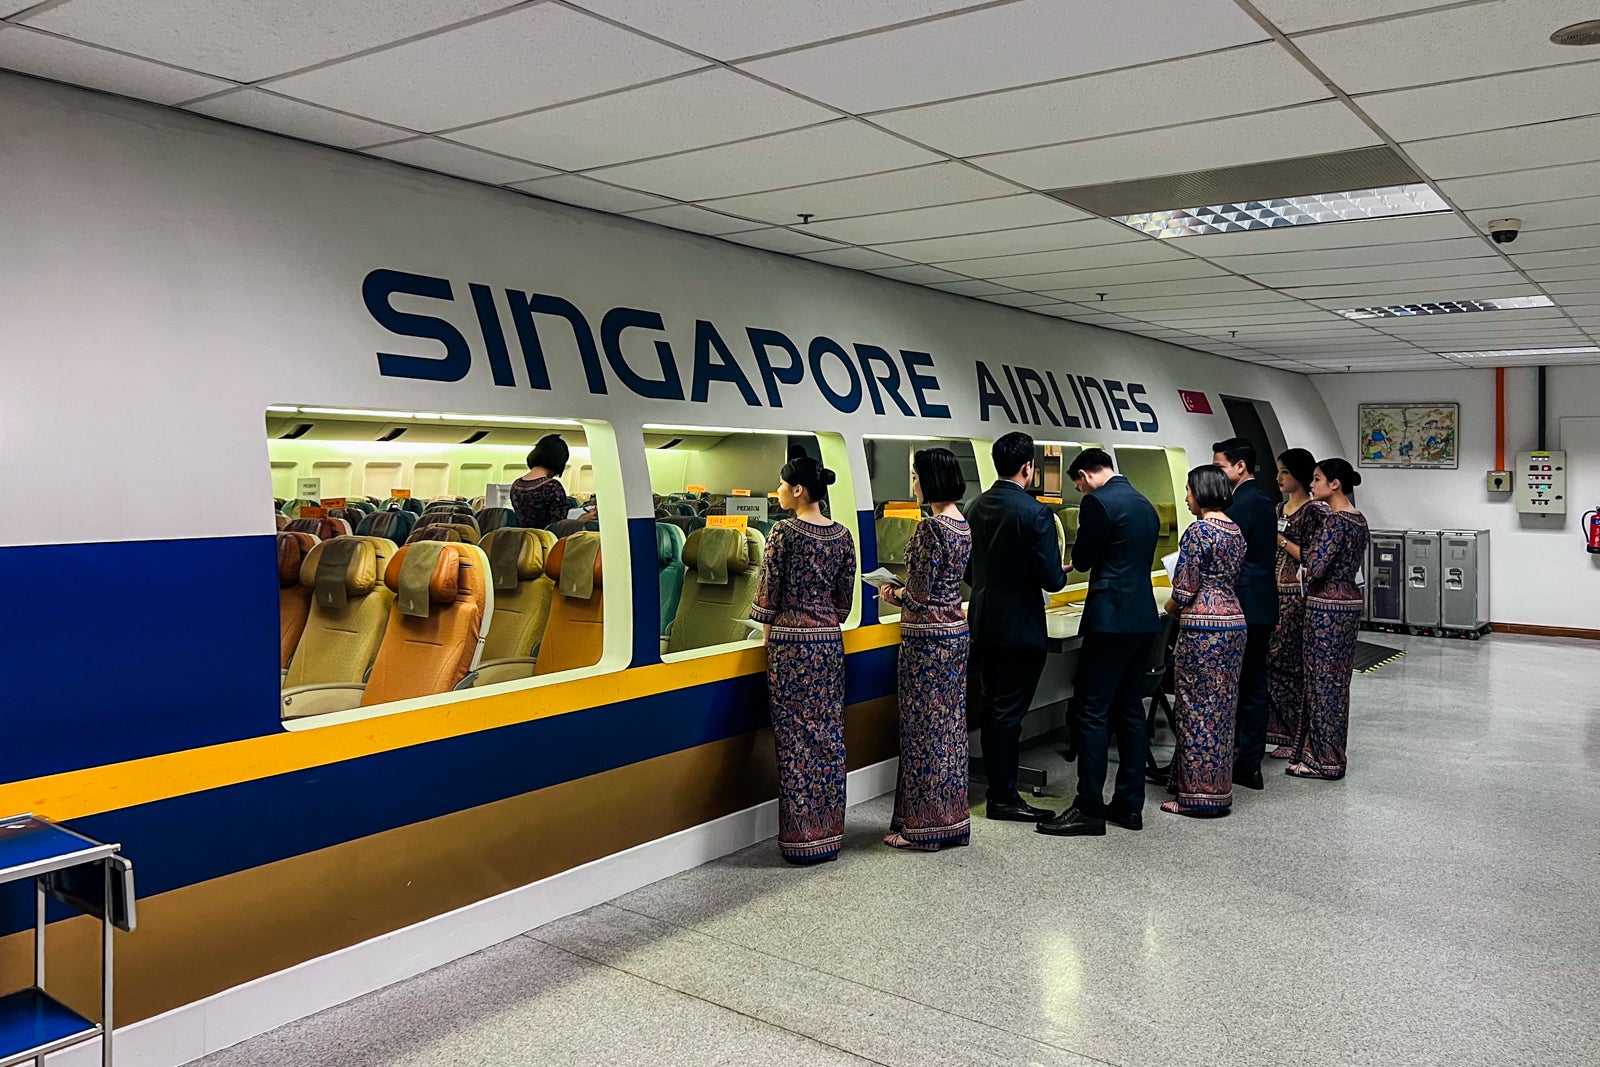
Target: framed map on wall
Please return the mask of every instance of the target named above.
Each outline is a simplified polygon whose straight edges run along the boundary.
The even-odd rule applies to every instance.
[[[1359,405],[1358,425],[1359,467],[1430,469],[1456,469],[1458,465],[1458,426],[1459,404],[1451,402],[1409,402],[1405,403],[1365,403]]]

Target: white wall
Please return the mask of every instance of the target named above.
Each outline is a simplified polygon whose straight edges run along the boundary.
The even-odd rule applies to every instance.
[[[1486,529],[1491,531],[1491,620],[1503,622],[1600,629],[1600,613],[1595,606],[1600,587],[1600,555],[1587,554],[1579,530],[1579,515],[1600,504],[1600,366],[1568,366],[1548,370],[1548,447],[1568,449],[1568,514],[1564,517],[1518,516],[1507,493],[1489,493],[1485,476],[1494,464],[1494,372],[1489,370],[1321,375],[1313,378],[1330,411],[1345,457],[1356,455],[1357,404],[1384,401],[1454,401],[1460,404],[1460,468],[1453,471],[1363,469],[1358,504],[1373,528]],[[1536,448],[1536,371],[1531,368],[1508,369],[1506,387],[1506,462],[1509,468],[1517,451]]]

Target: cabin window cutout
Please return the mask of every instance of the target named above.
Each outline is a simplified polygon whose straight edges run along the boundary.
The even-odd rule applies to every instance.
[[[492,476],[492,465],[487,463],[465,463],[461,464],[457,489],[458,494],[473,499],[486,497],[486,487]]]
[[[271,467],[272,491],[277,500],[286,501],[296,497],[298,490],[298,480],[299,464],[294,462],[272,462]]]
[[[1193,520],[1184,501],[1189,465],[1185,449],[1138,445],[1133,446],[1116,446],[1112,451],[1116,469],[1153,504],[1160,521],[1160,534],[1152,563],[1152,571],[1164,571],[1163,558],[1177,551],[1182,530]]]
[[[749,617],[766,540],[774,525],[790,515],[780,509],[776,494],[780,472],[790,456],[803,452],[837,473],[825,514],[849,529],[859,552],[860,534],[848,452],[843,437],[750,429],[646,425],[644,435],[657,531],[662,657],[669,662],[738,650],[759,643],[760,629]],[[845,626],[856,626],[860,617],[860,586]],[[720,554],[714,558],[705,550],[717,541]],[[734,534],[716,532],[732,526]]]
[[[963,490],[955,502],[964,516],[967,505],[985,490],[973,440],[961,438],[927,438],[896,435],[867,436],[863,442],[872,491],[874,534],[878,566],[889,570],[903,579],[906,572],[906,548],[918,522],[931,513],[931,501],[918,501],[911,483],[913,458],[918,450],[943,447],[954,453],[964,481]],[[879,622],[890,622],[900,619],[900,610],[879,599],[877,610]]]
[[[632,655],[632,605],[627,573],[630,554],[615,436],[608,422],[537,418],[328,410],[283,406],[268,410],[267,437],[276,490],[293,473],[294,489],[278,508],[281,711],[286,729],[306,729],[534,687],[577,681],[625,668]],[[525,478],[534,444],[551,434],[559,438],[567,456],[552,477]],[[616,522],[602,525],[606,501],[615,501]],[[281,433],[304,424],[310,428],[288,440]],[[609,585],[603,579],[608,568],[621,577]]]

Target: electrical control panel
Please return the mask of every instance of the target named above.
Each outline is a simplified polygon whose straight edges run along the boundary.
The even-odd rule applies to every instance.
[[[1566,511],[1566,453],[1561,451],[1518,452],[1513,469],[1513,499],[1518,513],[1546,515],[1564,515]]]

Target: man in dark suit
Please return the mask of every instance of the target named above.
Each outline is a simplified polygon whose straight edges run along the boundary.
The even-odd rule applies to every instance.
[[[1068,474],[1083,497],[1072,559],[1073,569],[1091,573],[1080,629],[1082,636],[1074,694],[1076,709],[1073,722],[1079,781],[1074,803],[1061,814],[1038,825],[1038,832],[1059,836],[1104,836],[1108,819],[1130,830],[1141,830],[1148,734],[1142,699],[1142,678],[1161,627],[1150,578],[1161,524],[1152,504],[1114,469],[1109,454],[1092,447],[1081,452],[1068,466]],[[1104,802],[1110,730],[1116,733],[1120,765],[1110,806]]]
[[[1261,764],[1264,755],[1269,706],[1269,647],[1279,615],[1276,568],[1277,520],[1275,502],[1254,478],[1258,452],[1249,441],[1237,437],[1214,443],[1214,464],[1224,471],[1233,487],[1233,500],[1226,513],[1238,525],[1246,541],[1246,555],[1235,586],[1247,623],[1247,642],[1240,679],[1236,721],[1235,759],[1232,777],[1234,784],[1258,790],[1263,788]]]
[[[999,480],[966,510],[971,536],[969,623],[972,667],[980,673],[985,706],[980,735],[987,783],[986,814],[989,819],[1036,822],[1053,814],[1024,802],[1017,788],[1021,723],[1033,700],[1047,657],[1047,637],[1044,590],[1061,590],[1067,582],[1051,513],[1025,490],[1034,478],[1034,443],[1028,435],[1015,432],[1002,436],[991,448]]]

